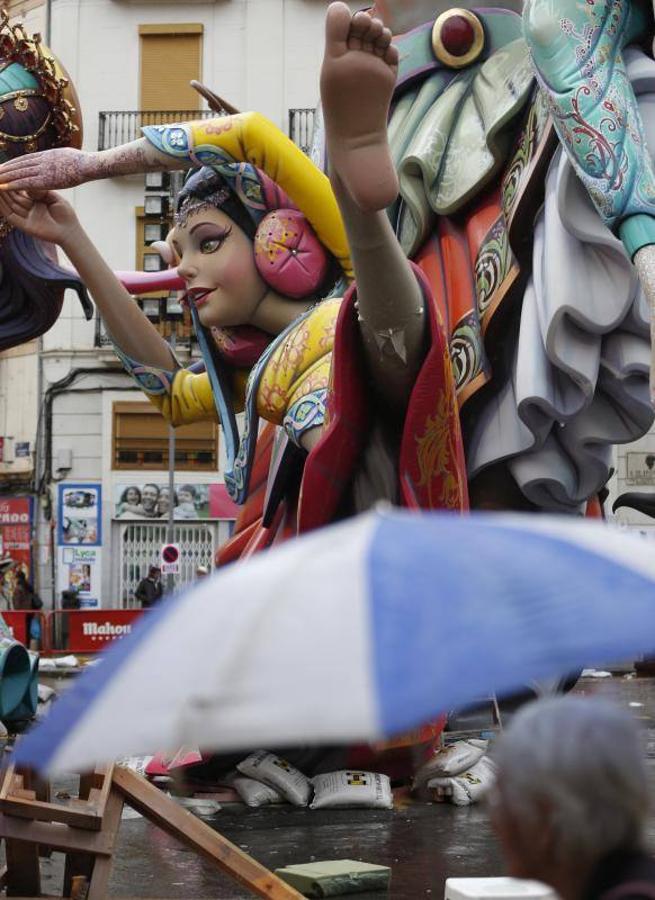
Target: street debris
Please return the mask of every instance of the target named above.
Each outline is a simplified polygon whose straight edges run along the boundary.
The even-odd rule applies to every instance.
[[[275,870],[276,875],[307,897],[318,898],[358,893],[387,891],[390,887],[391,871],[389,867],[346,859],[315,862],[289,866]]]

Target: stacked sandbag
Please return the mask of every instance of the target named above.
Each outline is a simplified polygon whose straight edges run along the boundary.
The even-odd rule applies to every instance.
[[[341,808],[364,808],[393,809],[393,798],[389,777],[379,773],[345,770],[321,774],[310,779],[283,758],[261,749],[251,754],[237,765],[238,775],[230,780],[230,784],[249,807],[258,807],[274,803],[287,802],[300,807],[310,806],[314,809]]]
[[[437,751],[426,764],[421,767],[414,778],[413,791],[418,794],[427,795],[439,802],[449,801],[458,806],[465,806],[476,802],[482,798],[493,784],[495,777],[495,768],[493,763],[486,755],[489,741],[472,739],[455,742]]]

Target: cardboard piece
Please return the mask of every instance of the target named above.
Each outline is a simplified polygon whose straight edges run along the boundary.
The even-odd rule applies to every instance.
[[[275,874],[307,897],[316,898],[339,896],[367,892],[377,892],[389,890],[392,872],[389,867],[347,859],[316,862],[289,866],[275,870]]]

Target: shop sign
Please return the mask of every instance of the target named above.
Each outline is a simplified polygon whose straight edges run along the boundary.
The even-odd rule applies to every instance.
[[[626,484],[632,486],[655,486],[655,453],[633,452],[626,453]]]
[[[67,617],[67,622],[64,631],[67,635],[66,645],[60,649],[76,653],[95,652],[101,651],[114,641],[130,634],[134,623],[138,617],[142,615],[142,610],[82,610],[58,613],[57,615]]]

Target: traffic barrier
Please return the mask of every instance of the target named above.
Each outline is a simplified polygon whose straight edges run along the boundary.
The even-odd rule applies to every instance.
[[[30,623],[33,617],[37,617],[41,627],[41,634],[43,635],[46,622],[46,616],[41,612],[29,610],[12,610],[2,612],[2,617],[5,621],[11,632],[13,639],[23,644],[27,647],[29,644],[29,629]]]
[[[134,622],[144,613],[141,609],[83,609],[81,610],[59,610],[49,613],[46,619],[44,653],[53,653],[92,654],[101,651],[114,641],[130,633]]]

